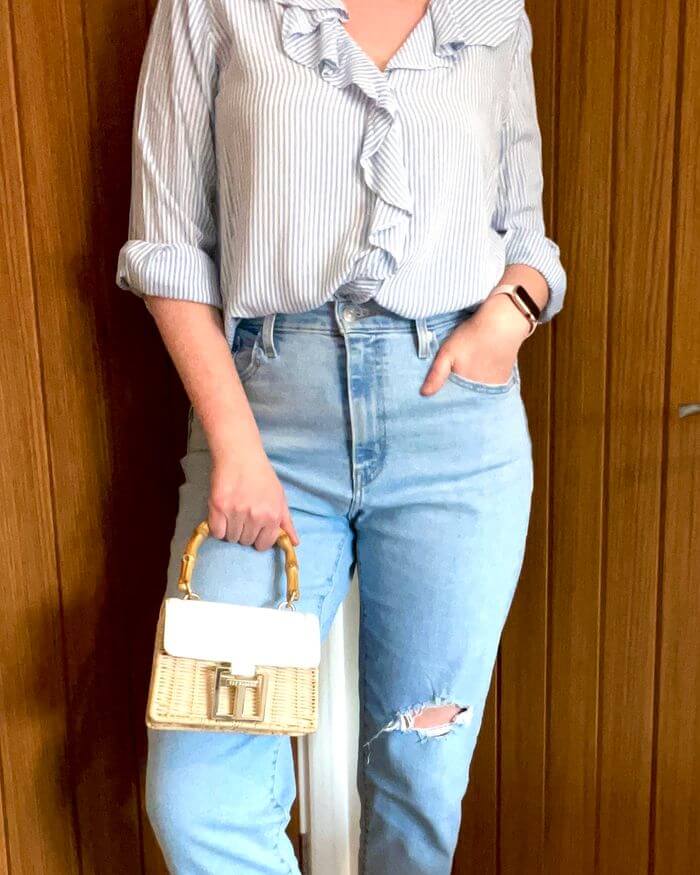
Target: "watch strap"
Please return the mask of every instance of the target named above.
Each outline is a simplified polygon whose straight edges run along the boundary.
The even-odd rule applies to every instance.
[[[518,284],[504,284],[497,285],[489,295],[504,294],[508,295],[522,315],[530,322],[531,326],[530,334],[534,331],[538,324],[541,310],[524,287]]]

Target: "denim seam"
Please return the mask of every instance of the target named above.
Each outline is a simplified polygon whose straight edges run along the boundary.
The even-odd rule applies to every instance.
[[[250,379],[257,371],[260,367],[263,357],[267,358],[261,346],[261,332],[259,330],[251,347],[249,347],[251,358],[247,365],[238,373],[239,379],[242,383]],[[235,349],[232,354],[235,365],[236,359],[239,352],[244,352],[248,348],[244,348]]]
[[[352,536],[352,532],[348,531],[341,539],[339,547],[334,561],[333,568],[329,577],[329,583],[325,591],[320,594],[318,600],[318,614],[320,620],[323,607],[326,599],[334,589],[337,582],[337,575],[342,554],[347,543]]]
[[[277,768],[279,756],[284,741],[287,736],[280,736],[274,753],[272,771],[271,800],[275,809],[279,810],[280,816],[280,823],[273,846],[273,852],[277,853],[282,864],[288,864],[282,855],[279,850],[280,837],[285,827],[285,822],[287,814],[275,795],[275,786],[277,774]],[[288,865],[288,875],[294,875],[292,868]]]
[[[387,452],[386,410],[385,391],[382,383],[383,375],[385,372],[385,351],[382,344],[381,363],[381,367],[378,369],[379,377],[376,388],[376,396],[378,401],[377,408],[377,415],[381,425],[381,434],[377,436],[379,440],[379,451],[373,463],[367,466],[366,474],[363,478],[363,485],[365,486],[374,481],[381,472],[386,464]]]
[[[348,511],[348,515],[351,519],[361,507],[364,494],[364,486],[362,472],[362,468],[354,468],[354,459],[353,462],[353,485],[351,503]]]
[[[360,832],[358,870],[358,875],[364,875],[366,870],[367,848],[367,840],[369,829],[369,812],[367,806],[366,777],[366,765],[365,758],[359,755],[360,783],[358,790],[360,799],[362,828]],[[366,634],[362,634],[361,639],[361,646],[359,650],[359,667],[362,693],[360,715],[362,738],[366,738],[368,733],[367,710],[367,673],[366,669],[367,655]],[[360,593],[359,605],[360,603],[361,627],[364,633],[366,629],[366,617],[364,601]],[[358,581],[361,580],[360,560],[358,555],[357,564]]]
[[[367,327],[358,323],[345,327],[348,334],[402,334],[414,332],[414,318],[404,317],[408,319],[408,324],[404,325]],[[340,337],[344,336],[337,328],[320,325],[287,325],[278,321],[275,325],[275,334],[310,333],[325,334]],[[439,331],[451,326],[455,327],[463,320],[453,317],[438,323],[431,323],[428,316],[428,329]]]
[[[471,380],[452,371],[448,375],[447,379],[461,388],[477,393],[491,395],[508,395],[517,384],[517,380],[513,373],[505,384],[495,384],[491,385]]]

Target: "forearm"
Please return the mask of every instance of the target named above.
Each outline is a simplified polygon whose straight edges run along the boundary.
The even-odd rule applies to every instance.
[[[261,448],[260,435],[244,390],[240,382],[224,332],[221,312],[217,307],[190,301],[148,295],[145,300],[148,309],[155,320],[165,345],[205,431],[214,463],[228,457],[232,446],[246,446],[251,449]]]

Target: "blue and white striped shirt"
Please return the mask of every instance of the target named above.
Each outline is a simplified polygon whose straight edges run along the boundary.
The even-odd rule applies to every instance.
[[[222,308],[227,339],[232,339],[238,317],[312,309],[335,297],[375,301],[395,312],[414,319],[480,303],[501,277],[507,263],[525,263],[541,271],[549,284],[550,300],[541,317],[545,322],[561,309],[567,281],[556,244],[545,235],[542,206],[541,138],[537,118],[531,60],[532,30],[521,0],[435,0],[382,72],[342,26],[349,14],[342,0],[158,0],[141,67],[134,114],[129,232],[118,258],[117,285],[137,293],[203,302]]]

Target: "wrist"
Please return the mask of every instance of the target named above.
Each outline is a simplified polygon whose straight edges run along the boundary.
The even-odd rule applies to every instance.
[[[531,327],[529,321],[514,305],[506,294],[497,294],[486,298],[479,308],[475,317],[479,321],[488,320],[489,324],[497,327],[499,334],[509,337],[519,346],[531,333]]]
[[[213,464],[218,467],[233,468],[252,465],[266,457],[261,437],[255,423],[250,424],[243,422],[238,422],[236,427],[230,428],[219,427],[206,437]]]
[[[527,322],[529,327],[528,336],[534,332],[538,325],[541,313],[541,309],[539,305],[533,298],[525,287],[519,283],[504,283],[502,282],[493,288],[489,295],[490,298],[501,297],[507,297],[512,303],[514,307],[523,317]]]

